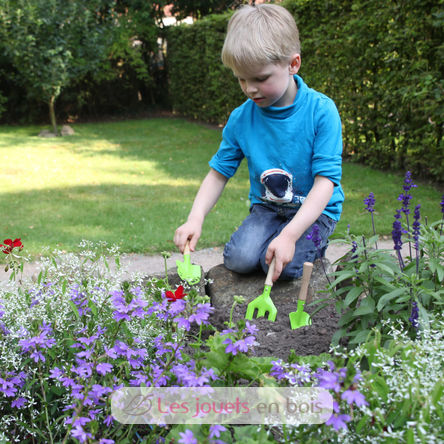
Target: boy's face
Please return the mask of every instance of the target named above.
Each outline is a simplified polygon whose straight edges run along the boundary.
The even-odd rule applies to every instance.
[[[233,73],[238,79],[242,90],[246,96],[254,101],[259,107],[263,108],[271,106],[280,107],[288,106],[292,104],[295,98],[297,91],[297,87],[292,75],[298,72],[300,65],[300,55],[296,54],[289,63],[275,64],[272,63],[246,69],[233,69]]]

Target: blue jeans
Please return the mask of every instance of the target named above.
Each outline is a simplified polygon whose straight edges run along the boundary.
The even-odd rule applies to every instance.
[[[287,207],[273,204],[253,204],[249,214],[238,229],[231,237],[230,241],[225,245],[224,254],[224,265],[230,270],[240,273],[249,273],[261,268],[266,273],[269,267],[265,262],[265,255],[271,241],[277,236],[296,214],[298,208]],[[319,235],[323,239],[318,249],[313,242],[305,237],[313,230],[311,225],[296,243],[294,256],[291,262],[287,264],[282,273],[280,279],[289,280],[302,276],[303,263],[307,261],[312,262],[316,259],[324,256],[328,243],[328,238],[333,232],[337,222],[322,213],[315,223],[319,228]]]

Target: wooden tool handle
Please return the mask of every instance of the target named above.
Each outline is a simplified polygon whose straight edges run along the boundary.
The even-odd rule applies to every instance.
[[[273,257],[272,261],[269,266],[265,282],[265,285],[269,285],[272,286],[273,284],[272,277],[274,273],[275,267],[275,257]]]
[[[313,264],[309,262],[305,262],[303,265],[303,271],[301,287],[298,299],[298,301],[305,301],[307,297],[307,294],[311,275],[313,267]]]
[[[184,255],[189,254],[190,254],[190,245],[189,245],[190,243],[189,238],[186,242],[183,253]]]

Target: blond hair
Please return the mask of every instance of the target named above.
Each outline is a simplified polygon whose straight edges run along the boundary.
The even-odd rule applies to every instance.
[[[280,63],[289,61],[294,53],[300,54],[300,45],[298,28],[290,12],[283,7],[272,4],[261,4],[254,6],[246,5],[237,10],[231,18],[228,24],[227,33],[222,51],[222,61],[226,67],[241,69],[246,67],[272,63]]]

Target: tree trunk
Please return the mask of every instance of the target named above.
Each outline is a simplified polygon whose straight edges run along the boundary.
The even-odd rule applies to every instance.
[[[50,98],[49,103],[49,114],[51,125],[53,129],[53,133],[57,135],[58,135],[55,113],[55,108],[54,106],[56,97],[53,94]]]

